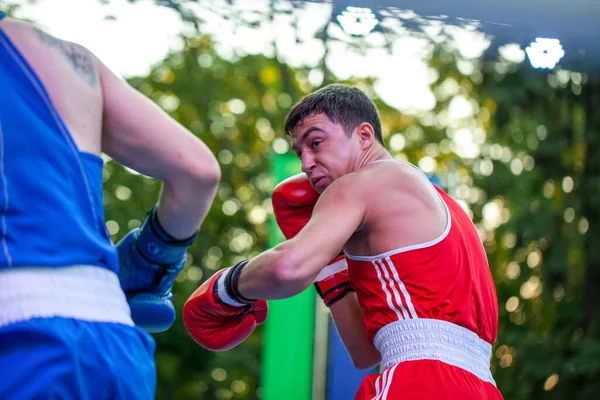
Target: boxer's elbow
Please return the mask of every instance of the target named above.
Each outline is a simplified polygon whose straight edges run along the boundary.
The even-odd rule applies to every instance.
[[[191,200],[195,202],[212,199],[217,190],[221,177],[221,170],[218,162],[212,154],[202,154],[197,157],[189,157],[182,159],[177,171],[174,171],[164,179],[165,185],[172,189],[174,199],[183,204],[188,204]]]
[[[201,157],[197,157],[188,164],[188,175],[192,181],[193,181],[199,186],[206,188],[211,188],[216,189],[221,179],[221,169],[219,163],[212,153],[206,152]]]
[[[292,248],[285,246],[277,246],[282,248],[276,248],[277,254],[273,267],[273,275],[275,279],[275,283],[290,296],[297,294],[305,290],[312,282],[312,278],[305,267],[303,268],[302,262]]]
[[[357,369],[362,370],[368,370],[373,368],[380,364],[381,360],[381,356],[379,352],[375,353],[371,353],[367,354],[355,355],[350,354],[353,364]]]
[[[179,185],[183,184],[192,185],[192,188],[200,186],[205,187],[216,187],[221,179],[221,169],[218,161],[214,155],[206,145],[198,139],[194,138],[193,139],[182,143],[176,142],[172,151],[163,161],[164,170],[162,179],[166,182],[172,185]]]

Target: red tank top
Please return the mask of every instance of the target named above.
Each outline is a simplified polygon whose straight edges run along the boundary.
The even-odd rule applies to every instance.
[[[498,310],[496,293],[484,248],[472,221],[457,202],[436,186],[438,192],[446,207],[448,218],[447,228],[439,237],[429,242],[397,249],[375,256],[354,256],[347,254],[349,275],[363,311],[369,337],[371,341],[379,330],[388,324],[399,320],[428,318],[450,322],[468,329],[490,344],[496,340],[498,321]]]

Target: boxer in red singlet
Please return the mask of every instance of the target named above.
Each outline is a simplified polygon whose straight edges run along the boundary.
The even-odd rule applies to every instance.
[[[354,255],[346,252],[350,278],[363,312],[368,336],[382,355],[381,369],[384,373],[368,376],[363,382],[355,399],[500,399],[501,395],[496,387],[489,367],[492,345],[496,338],[498,316],[496,294],[483,247],[473,224],[459,204],[439,188],[435,188],[446,211],[447,224],[441,234],[427,241],[397,248],[375,255]],[[407,162],[398,168],[416,168]]]
[[[291,135],[293,148],[302,161],[303,174],[282,182],[273,194],[274,209],[279,224],[289,240],[255,257],[218,272],[198,289],[188,301],[184,310],[184,321],[189,332],[201,345],[218,350],[231,347],[245,338],[266,316],[264,300],[288,297],[300,292],[314,282],[331,312],[343,342],[357,368],[370,368],[381,363],[381,374],[369,375],[362,383],[356,396],[357,400],[418,399],[502,400],[490,370],[491,349],[496,337],[498,316],[496,293],[484,249],[472,222],[460,205],[438,187],[431,184],[423,172],[411,164],[394,160],[383,144],[378,113],[373,104],[361,90],[333,84],[311,94],[295,105],[286,121],[286,131]],[[337,256],[343,247],[346,264]]]

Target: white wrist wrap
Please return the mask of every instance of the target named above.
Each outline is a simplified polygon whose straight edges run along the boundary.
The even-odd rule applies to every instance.
[[[235,307],[243,307],[247,305],[240,303],[232,299],[227,293],[225,289],[225,280],[230,268],[227,268],[219,277],[217,283],[217,292],[220,299],[222,301],[226,304]]]

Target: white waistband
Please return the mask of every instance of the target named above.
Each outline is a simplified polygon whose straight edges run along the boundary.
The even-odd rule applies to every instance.
[[[374,345],[382,353],[382,369],[384,370],[404,361],[425,360],[437,360],[463,369],[475,375],[482,380],[496,385],[490,370],[490,362],[492,346],[471,331],[461,326],[445,321],[430,319],[410,319],[393,322],[381,328],[374,338]]]
[[[103,268],[92,266],[71,266],[67,267],[35,267],[0,269],[0,326],[36,318],[64,317],[96,322],[105,322],[118,323],[133,326],[130,314],[130,310],[124,294],[120,287],[118,276],[113,272]]]

